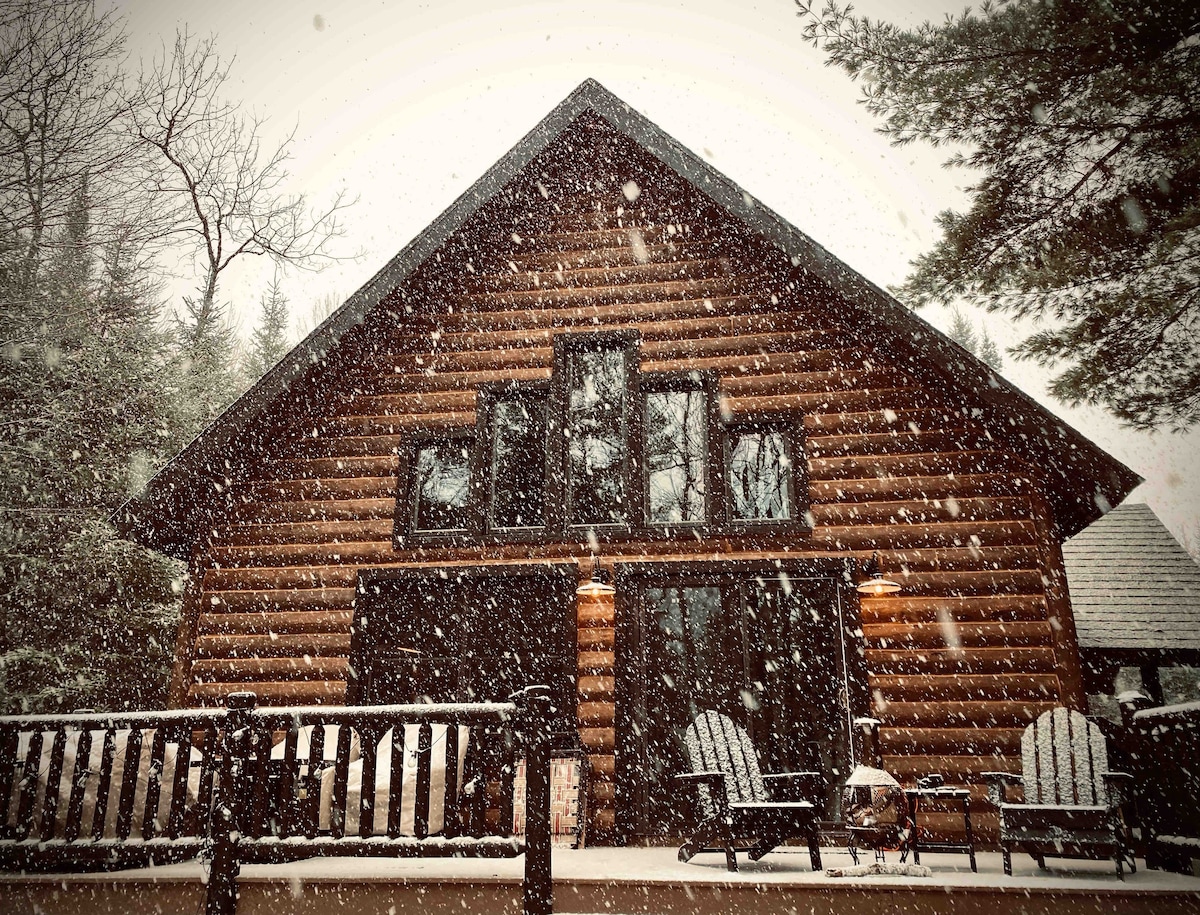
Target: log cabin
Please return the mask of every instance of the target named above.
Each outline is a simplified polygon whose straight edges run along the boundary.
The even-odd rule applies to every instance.
[[[587,80],[449,208],[130,500],[115,517],[125,535],[190,564],[169,700],[176,707],[211,705],[242,689],[279,704],[500,698],[529,681],[551,685],[563,727],[577,734],[592,763],[592,835],[631,843],[679,833],[681,804],[669,780],[682,767],[678,734],[697,709],[717,708],[745,723],[768,767],[822,770],[835,785],[851,763],[855,715],[877,716],[885,766],[904,782],[932,771],[982,794],[980,771],[1018,768],[1020,731],[1046,708],[1086,703],[1060,544],[1127,496],[1139,478],[596,83]],[[857,588],[873,554],[899,593],[863,594]]]

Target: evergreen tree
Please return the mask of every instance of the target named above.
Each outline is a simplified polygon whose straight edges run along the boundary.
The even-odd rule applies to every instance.
[[[267,292],[262,298],[259,322],[252,335],[245,373],[252,382],[264,376],[290,349],[287,333],[288,319],[288,302],[282,291],[277,272]]]
[[[100,283],[88,282],[94,250],[78,243],[88,236],[86,210],[73,216],[62,234],[49,235],[36,271],[40,278],[36,316],[8,313],[4,336],[23,340],[0,364],[0,394],[6,434],[0,438],[0,707],[10,711],[50,710],[80,707],[148,707],[162,702],[178,609],[179,564],[120,539],[104,520],[145,478],[149,468],[161,462],[175,422],[161,393],[170,387],[166,338],[155,330],[151,312],[111,263]],[[70,256],[50,257],[43,252],[56,249]]]
[[[954,308],[951,313],[952,322],[947,334],[950,338],[974,355],[979,355],[979,342],[969,321],[958,308]]]
[[[978,354],[979,358],[994,370],[999,371],[1003,364],[1000,352],[996,344],[985,329],[981,329],[981,333]]]
[[[1013,349],[1017,356],[1058,368],[1050,391],[1066,403],[1100,403],[1135,428],[1186,427],[1200,421],[1200,16],[1192,0],[1013,0],[910,30],[868,20],[831,4],[818,14],[799,0],[807,40],[827,51],[829,61],[864,82],[864,102],[896,145],[922,140],[962,147],[949,161],[979,175],[967,213],[941,213],[942,239],[919,260],[898,294],[913,304],[962,298],[1014,317],[1041,320],[1041,327]]]

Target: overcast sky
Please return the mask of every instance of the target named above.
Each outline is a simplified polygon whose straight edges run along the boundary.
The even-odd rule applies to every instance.
[[[284,279],[296,326],[312,328],[312,306],[332,294],[341,301],[363,284],[584,79],[594,78],[869,279],[883,287],[903,280],[910,260],[930,247],[937,236],[932,218],[946,207],[961,208],[969,175],[940,168],[946,153],[914,145],[895,151],[872,129],[875,125],[858,104],[859,89],[802,40],[793,0],[614,0],[607,2],[460,0],[302,4],[289,0],[136,1],[115,3],[126,19],[134,57],[153,57],[180,27],[202,36],[215,33],[221,53],[235,59],[227,94],[267,120],[267,138],[277,139],[296,129],[291,166],[294,188],[318,205],[343,189],[360,200],[346,215],[342,253],[360,255],[317,273],[294,273]],[[1005,358],[1003,374],[1148,480],[1130,499],[1147,502],[1178,537],[1196,538],[1200,520],[1200,437],[1129,433],[1099,410],[1066,410],[1045,397],[1046,373]],[[258,298],[271,276],[268,266],[256,260],[227,281],[220,293],[248,333]],[[859,13],[911,25],[961,10],[963,4],[920,0],[859,0]],[[1003,345],[1016,339],[1006,319],[972,314]],[[929,308],[920,315],[944,330],[949,316]]]

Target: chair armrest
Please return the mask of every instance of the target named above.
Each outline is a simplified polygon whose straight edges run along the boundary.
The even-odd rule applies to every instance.
[[[987,782],[988,796],[989,802],[998,807],[1002,804],[1007,803],[1007,787],[1023,784],[1023,778],[1020,774],[1007,772],[990,771],[981,773],[981,777]]]
[[[707,786],[710,790],[710,799],[718,816],[725,815],[728,810],[728,800],[725,787],[726,773],[719,771],[701,771],[674,775],[674,779],[681,782],[692,783],[698,787]]]
[[[1101,773],[1109,800],[1109,807],[1119,807],[1130,801],[1132,796],[1133,778],[1132,774],[1121,772],[1104,772]]]
[[[781,801],[790,800],[802,800],[811,802],[818,807],[824,792],[825,778],[823,773],[814,771],[802,771],[771,774],[763,774],[762,779],[772,799]]]

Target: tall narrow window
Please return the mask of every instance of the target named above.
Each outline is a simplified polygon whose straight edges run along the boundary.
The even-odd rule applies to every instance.
[[[413,507],[412,530],[416,533],[467,531],[471,486],[470,449],[466,440],[436,440],[417,444],[413,466]]]
[[[787,436],[778,429],[753,427],[731,431],[728,464],[730,501],[729,508],[731,519],[735,521],[781,521],[793,517],[792,481],[793,471]]]
[[[705,520],[706,496],[708,401],[706,392],[700,389],[652,392],[645,394],[645,451],[646,506],[647,522],[654,524],[678,524],[697,523]]]
[[[628,379],[626,346],[602,345],[590,348],[568,350],[566,362],[567,510],[568,523],[575,525],[611,525],[624,523],[628,517],[627,462],[627,421]]]
[[[500,398],[492,402],[489,431],[491,447],[490,497],[488,507],[488,527],[493,530],[511,530],[539,528],[545,525],[546,479],[547,408],[545,396],[517,395]]]

